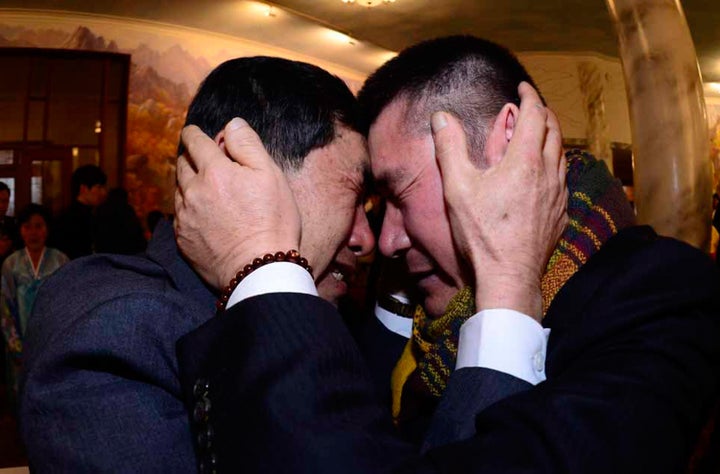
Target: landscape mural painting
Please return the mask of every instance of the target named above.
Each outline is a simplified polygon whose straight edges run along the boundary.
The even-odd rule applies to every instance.
[[[131,55],[127,124],[127,138],[124,185],[129,194],[131,203],[142,220],[152,210],[158,209],[166,213],[173,213],[176,153],[180,133],[190,101],[200,83],[213,67],[230,58],[242,56],[264,55],[287,56],[294,60],[293,54],[231,37],[170,25],[122,18],[52,12],[0,11],[0,47],[31,47],[72,49],[122,53]]]
[[[154,208],[170,214],[173,210],[176,151],[188,104],[201,81],[213,67],[230,58],[243,56],[270,55],[313,62],[344,78],[351,89],[356,91],[361,84],[361,77],[348,78],[341,70],[334,70],[331,64],[319,62],[298,53],[243,39],[179,26],[119,17],[53,11],[0,9],[0,47],[39,47],[117,52],[132,55],[129,88],[124,187],[128,190],[132,204],[141,218]],[[716,167],[715,184],[720,180],[720,101],[711,98],[707,103],[711,142],[710,158]],[[559,73],[531,67],[531,72],[539,76],[541,87],[548,88],[551,97]],[[566,133],[573,128],[566,123],[564,129]],[[526,59],[533,66],[532,55]],[[561,116],[564,109],[560,103],[559,112]],[[618,120],[617,113],[612,120]]]

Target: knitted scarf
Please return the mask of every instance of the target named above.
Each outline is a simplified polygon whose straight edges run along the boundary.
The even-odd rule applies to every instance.
[[[541,282],[543,318],[558,291],[568,280],[606,241],[620,230],[634,224],[634,214],[618,180],[612,177],[604,163],[584,152],[574,150],[566,153],[567,161],[567,183],[569,194],[568,209],[569,223],[554,249]],[[391,383],[393,404],[392,409],[396,424],[410,426],[417,417],[430,416],[445,388],[456,360],[460,326],[475,313],[474,291],[466,286],[449,301],[445,314],[435,319],[427,318],[421,305],[417,307],[414,315],[412,335],[393,371]]]

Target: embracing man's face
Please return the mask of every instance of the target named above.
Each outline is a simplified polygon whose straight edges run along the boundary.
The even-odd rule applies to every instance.
[[[392,102],[382,111],[370,129],[368,139],[373,176],[387,201],[386,210],[378,243],[380,251],[387,256],[404,256],[410,277],[424,296],[424,306],[429,315],[435,317],[442,315],[451,297],[470,282],[461,266],[453,244],[450,225],[444,202],[441,177],[434,155],[434,148],[428,120],[426,130],[413,129],[405,122],[408,116],[407,101],[400,99]]]
[[[327,146],[311,151],[306,157],[300,170],[288,173],[288,180],[298,206],[302,221],[301,254],[320,256],[312,262],[319,295],[334,304],[348,289],[347,280],[355,273],[358,257],[371,252],[375,242],[363,208],[364,186],[364,175],[369,163],[365,139],[358,133],[341,125],[336,125],[336,137]]]

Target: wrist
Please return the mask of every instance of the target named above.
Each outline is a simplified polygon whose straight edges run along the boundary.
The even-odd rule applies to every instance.
[[[542,294],[539,280],[528,279],[515,276],[506,276],[496,277],[485,275],[477,282],[475,294],[477,312],[487,309],[503,308],[513,310],[527,315],[539,322],[542,317]]]
[[[252,265],[254,260],[260,258],[269,253],[274,254],[279,251],[285,252],[289,249],[299,249],[298,239],[285,239],[279,240],[267,239],[262,236],[252,236],[253,247],[241,248],[238,244],[232,253],[228,253],[226,258],[222,258],[222,263],[216,271],[215,276],[217,279],[213,286],[218,290],[222,290],[232,278],[247,265]],[[248,238],[245,243],[249,243],[251,238]]]
[[[286,262],[298,265],[307,271],[312,279],[313,271],[306,258],[305,260],[295,248],[287,251],[279,251],[272,253],[266,253],[260,256],[254,258],[248,263],[240,268],[228,281],[227,285],[223,287],[216,304],[217,309],[220,311],[224,310],[233,292],[240,283],[248,276],[260,267],[274,263]]]

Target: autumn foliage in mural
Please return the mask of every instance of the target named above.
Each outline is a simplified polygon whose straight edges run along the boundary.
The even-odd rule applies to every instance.
[[[115,41],[95,34],[86,26],[79,26],[72,32],[66,32],[55,29],[9,27],[0,23],[0,46],[75,49],[131,54],[131,68],[129,82],[128,115],[124,186],[129,193],[131,203],[141,218],[155,208],[170,214],[173,210],[176,155],[180,132],[184,122],[186,110],[197,86],[212,67],[204,58],[194,58],[177,44],[161,52],[146,44],[141,44],[136,48],[129,50],[121,50]]]

